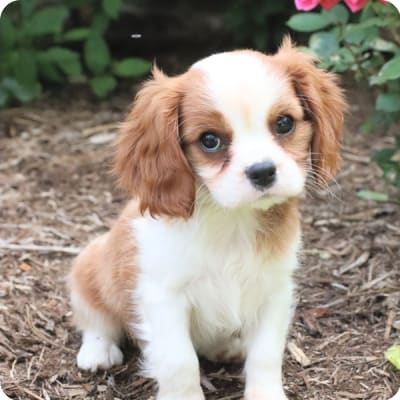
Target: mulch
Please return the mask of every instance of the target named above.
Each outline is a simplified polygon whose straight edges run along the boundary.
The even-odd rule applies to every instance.
[[[126,200],[125,195],[114,188],[114,179],[110,174],[110,145],[116,134],[119,123],[128,109],[132,95],[121,94],[106,102],[94,102],[84,94],[68,93],[57,98],[51,97],[29,106],[0,112],[0,383],[6,394],[14,399],[152,399],[155,392],[155,383],[140,376],[138,351],[129,343],[124,344],[126,362],[123,366],[95,374],[78,371],[75,361],[80,339],[72,324],[65,282],[74,254],[92,238],[106,231]],[[382,131],[368,137],[359,132],[359,125],[371,109],[368,93],[350,90],[351,110],[348,116],[342,168],[336,180],[328,190],[311,190],[303,201],[304,249],[302,253],[302,267],[297,273],[297,306],[286,350],[284,369],[285,388],[289,399],[337,400],[342,399],[388,399],[400,386],[400,375],[384,358],[385,349],[399,340],[400,318],[400,209],[398,192],[382,180],[379,169],[370,160],[372,152],[393,143],[393,135]],[[208,399],[232,400],[241,398],[243,389],[241,366],[217,364],[202,361],[202,383]],[[389,202],[362,201],[356,194],[361,188],[389,193]]]

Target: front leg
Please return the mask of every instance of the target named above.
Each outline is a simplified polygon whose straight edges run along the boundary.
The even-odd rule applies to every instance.
[[[291,317],[292,291],[292,286],[291,277],[287,276],[277,285],[275,293],[271,293],[262,308],[258,322],[249,336],[248,341],[248,354],[245,365],[246,382],[245,391],[245,400],[286,400],[282,384],[282,367],[283,355],[286,339]]]
[[[199,362],[190,337],[189,314],[189,305],[184,294],[170,289],[165,288],[153,283],[146,283],[145,291],[143,286],[138,300],[138,308],[142,323],[138,325],[140,338],[145,343],[143,351],[145,359],[145,367],[150,376],[157,380],[159,390],[156,400],[205,400],[200,385],[200,379]]]

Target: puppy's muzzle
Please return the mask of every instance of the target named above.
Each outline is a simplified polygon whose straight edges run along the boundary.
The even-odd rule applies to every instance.
[[[256,189],[261,191],[266,189],[273,185],[274,181],[275,183],[277,173],[275,164],[270,161],[264,161],[262,162],[256,163],[249,167],[245,171],[246,175],[252,184]]]

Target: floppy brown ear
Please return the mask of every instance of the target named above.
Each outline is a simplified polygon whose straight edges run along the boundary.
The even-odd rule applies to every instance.
[[[312,166],[316,180],[321,186],[325,186],[336,173],[340,159],[340,149],[343,130],[344,113],[346,109],[346,104],[343,93],[337,83],[337,76],[316,67],[315,64],[318,60],[314,57],[293,47],[290,38],[286,36],[279,51],[275,57],[286,69],[305,111],[306,118],[313,123],[313,134],[311,146],[311,156]]]
[[[180,145],[178,113],[182,94],[180,77],[169,78],[154,67],[152,80],[146,83],[137,95],[132,110],[122,126],[117,144],[117,148],[114,169],[119,178],[119,184],[139,199],[141,212],[148,210],[152,216],[163,216],[188,218],[192,215],[195,196],[195,186],[193,174]]]

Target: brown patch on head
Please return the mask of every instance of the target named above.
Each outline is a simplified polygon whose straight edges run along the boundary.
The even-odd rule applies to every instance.
[[[229,160],[229,147],[232,140],[233,131],[225,116],[215,109],[210,98],[205,92],[205,88],[203,72],[199,70],[189,70],[191,77],[190,89],[185,93],[180,110],[180,125],[183,147],[188,160],[194,169],[205,165],[218,166],[224,167]],[[222,141],[224,148],[220,151],[213,153],[209,153],[202,150],[200,139],[204,133],[212,133],[218,136]]]
[[[289,37],[286,37],[278,53],[269,59],[286,73],[289,78],[304,109],[306,119],[311,122],[313,129],[311,148],[311,159],[317,182],[323,186],[334,176],[338,168],[340,145],[342,134],[344,115],[346,105],[342,90],[338,87],[336,75],[322,70],[315,66],[316,59],[293,47]]]
[[[164,216],[189,218],[193,211],[195,196],[195,184],[192,172],[181,147],[181,140],[179,134],[179,109],[185,90],[185,82],[190,77],[188,73],[172,78],[167,77],[154,67],[153,73],[154,79],[146,83],[136,96],[133,108],[122,127],[117,146],[114,171],[118,175],[120,184],[124,188],[130,191],[139,199],[141,212],[148,210],[152,216]]]
[[[299,167],[305,170],[311,141],[312,131],[311,123],[304,120],[304,111],[293,89],[284,99],[279,99],[277,103],[269,110],[267,118],[267,123],[269,131],[273,134],[275,139],[288,154],[298,163]],[[294,120],[295,126],[293,131],[287,135],[281,135],[276,132],[277,128],[276,125],[278,118],[284,116],[289,116]]]

